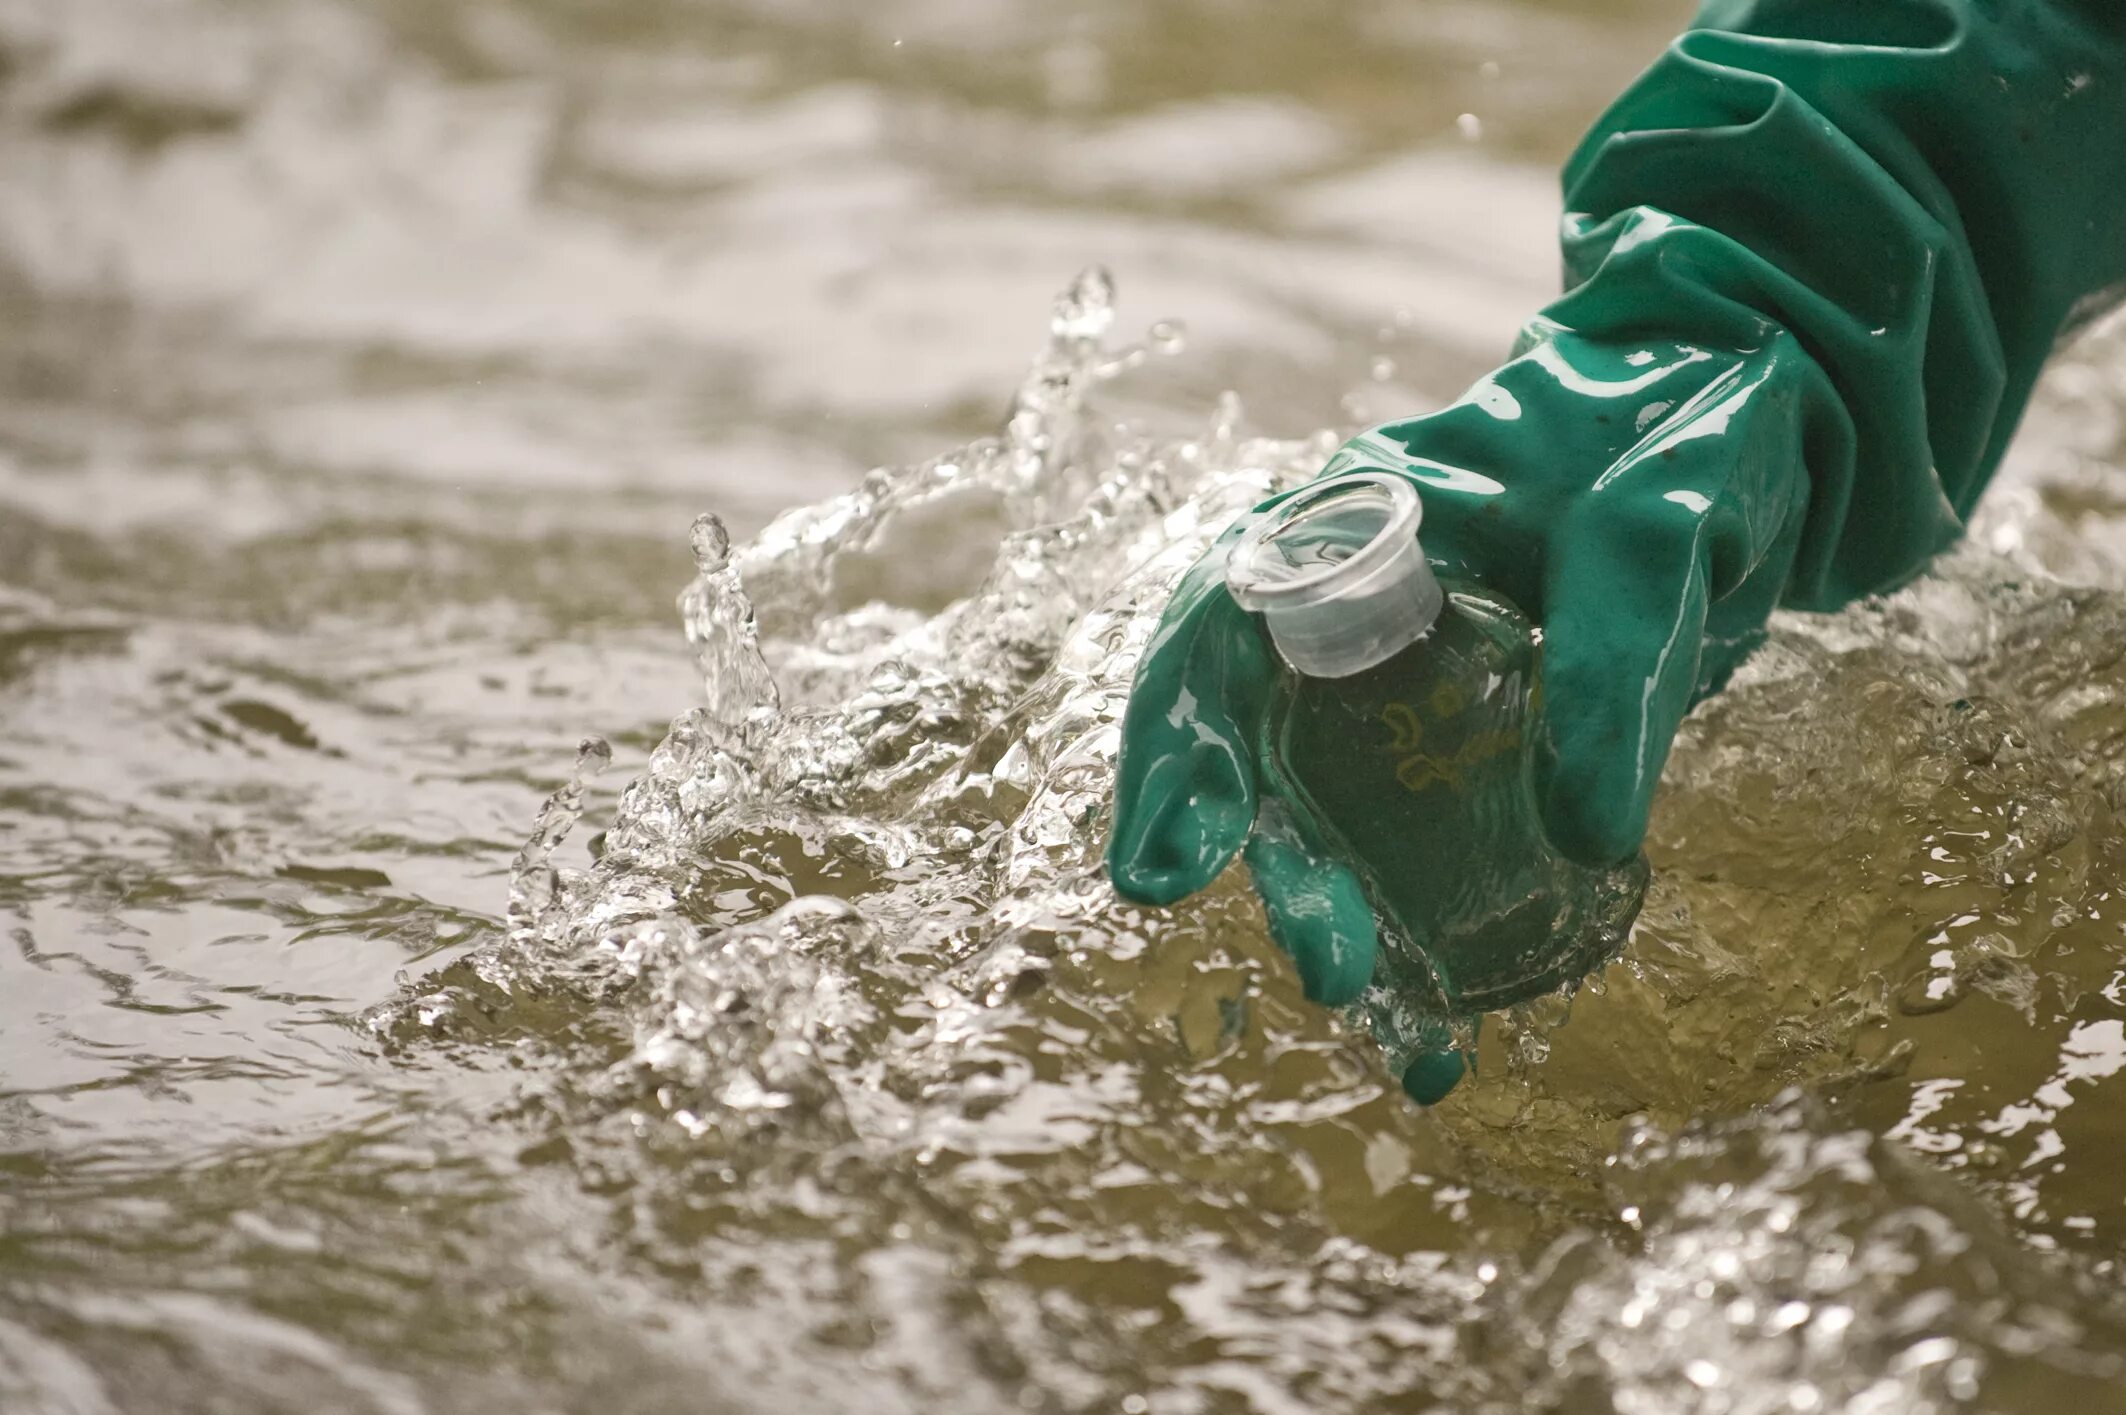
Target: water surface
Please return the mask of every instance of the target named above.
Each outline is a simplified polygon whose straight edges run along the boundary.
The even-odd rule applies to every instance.
[[[0,984],[0,1409],[28,1411],[1761,1411],[2118,1408],[2126,965],[2116,892],[2126,692],[2125,348],[2102,334],[2061,363],[1968,549],[1892,601],[1782,624],[1772,646],[1687,728],[1654,826],[1655,896],[1625,958],[1582,995],[1488,1025],[1479,1080],[1430,1116],[1408,1109],[1362,1039],[1305,1004],[1238,878],[1170,915],[1118,905],[1096,871],[1121,691],[1170,577],[1236,509],[1310,471],[1341,432],[1452,397],[1553,285],[1554,164],[1682,14],[1674,3],[880,3],[11,0],[0,21]]]

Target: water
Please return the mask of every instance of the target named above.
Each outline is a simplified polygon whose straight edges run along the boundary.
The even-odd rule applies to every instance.
[[[1238,879],[1169,914],[1120,906],[1096,871],[1121,691],[1166,582],[1238,508],[1312,470],[1341,431],[1450,397],[1546,288],[1549,186],[1539,170],[1678,19],[1674,6],[1144,6],[645,4],[19,3],[0,5],[0,239],[9,317],[0,368],[0,1188],[0,1410],[33,1412],[353,1410],[1892,1411],[2118,1409],[2126,960],[2116,916],[2126,713],[2126,343],[2100,334],[2059,366],[1970,545],[1911,591],[1830,619],[1782,619],[1769,649],[1688,725],[1654,822],[1652,897],[1626,955],[1593,985],[1485,1027],[1478,1077],[1429,1116],[1407,1107],[1367,1041],[1305,1003]],[[1010,394],[1055,288],[1098,261],[1128,294],[1119,326],[1099,281],[1078,284],[1032,377]]]

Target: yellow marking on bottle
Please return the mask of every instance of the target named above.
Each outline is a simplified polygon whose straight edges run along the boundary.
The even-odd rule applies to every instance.
[[[1416,710],[1405,702],[1389,702],[1381,709],[1380,718],[1392,734],[1388,750],[1399,755],[1417,751],[1423,736],[1423,723]]]
[[[1390,703],[1380,715],[1395,736],[1389,747],[1397,759],[1395,773],[1398,783],[1413,794],[1420,794],[1436,785],[1444,785],[1457,795],[1466,793],[1468,776],[1482,765],[1499,756],[1519,750],[1524,737],[1520,726],[1474,732],[1450,755],[1435,755],[1416,750],[1424,737],[1422,719],[1406,704]]]

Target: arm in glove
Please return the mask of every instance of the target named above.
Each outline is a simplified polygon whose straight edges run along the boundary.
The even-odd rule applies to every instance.
[[[1416,482],[1426,506],[1422,542],[1441,573],[1502,592],[1542,626],[1543,727],[1536,749],[1536,795],[1554,847],[1589,866],[1622,861],[1636,852],[1673,734],[1686,710],[1746,656],[1777,604],[1822,610],[1897,585],[1951,541],[1997,464],[2048,352],[2064,333],[2126,292],[2126,6],[2103,0],[1708,0],[1698,21],[1609,112],[1567,166],[1563,241],[1568,291],[1525,330],[1517,356],[1445,411],[1372,430],[1345,447],[1329,470],[1386,469]],[[1371,978],[1375,935],[1366,889],[1291,787],[1263,769],[1261,718],[1279,667],[1258,628],[1222,590],[1222,544],[1180,584],[1139,672],[1125,720],[1110,868],[1122,894],[1165,904],[1206,886],[1243,847],[1277,935],[1319,1001],[1349,1001]],[[1376,898],[1393,885],[1395,842],[1370,840],[1363,863]]]

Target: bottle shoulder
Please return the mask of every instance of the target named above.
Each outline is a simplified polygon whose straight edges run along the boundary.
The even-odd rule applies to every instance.
[[[1432,628],[1397,659],[1399,672],[1422,672],[1428,677],[1451,676],[1471,677],[1533,671],[1540,637],[1533,622],[1511,601],[1491,591],[1471,586],[1448,584],[1441,615]]]
[[[1487,637],[1533,644],[1539,639],[1535,624],[1512,600],[1493,590],[1467,582],[1448,580],[1443,582],[1445,604],[1441,618],[1457,620]]]

